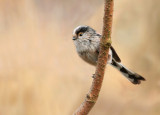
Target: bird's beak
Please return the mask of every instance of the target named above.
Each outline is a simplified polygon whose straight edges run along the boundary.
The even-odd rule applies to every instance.
[[[73,36],[72,40],[76,40],[78,38],[75,36]]]

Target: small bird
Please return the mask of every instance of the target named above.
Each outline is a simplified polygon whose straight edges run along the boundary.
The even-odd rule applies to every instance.
[[[92,65],[96,66],[97,64],[98,57],[99,53],[99,49],[100,43],[101,35],[97,33],[96,32],[94,29],[89,26],[79,26],[75,28],[73,32],[73,36],[72,40],[73,40],[78,54],[83,60]],[[121,64],[121,60],[113,47],[111,46],[109,49],[108,59],[107,64],[109,64],[111,65],[121,72],[128,80],[134,84],[140,84],[142,79],[143,82],[144,80],[145,82],[145,78],[144,78],[140,75],[130,70],[123,65]]]

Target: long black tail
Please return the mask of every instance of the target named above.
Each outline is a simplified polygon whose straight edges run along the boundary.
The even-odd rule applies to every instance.
[[[125,67],[120,63],[116,62],[113,58],[112,61],[111,65],[117,69],[130,81],[134,84],[140,84],[142,79],[142,81],[145,81],[145,78],[144,78],[140,75],[134,72],[133,72]]]

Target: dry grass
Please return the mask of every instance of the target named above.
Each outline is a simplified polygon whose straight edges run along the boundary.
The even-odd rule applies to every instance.
[[[83,99],[90,86],[92,79],[90,76],[94,73],[94,67],[86,64],[78,57],[71,39],[72,29],[78,25],[83,24],[89,25],[95,28],[99,32],[101,32],[103,13],[103,1],[83,0],[79,3],[75,0],[64,1],[52,0],[42,1],[44,0],[16,0],[12,1],[8,0],[0,0],[0,115],[69,115],[76,109]],[[141,115],[160,115],[160,90],[159,92],[160,84],[160,64],[159,60],[160,54],[159,40],[160,36],[159,32],[160,26],[160,15],[159,1],[155,0],[153,4],[151,0],[147,1],[143,0],[137,5],[137,0],[133,1],[129,0],[120,0],[115,2],[115,11],[113,35],[113,45],[122,59],[125,65],[143,75],[147,80],[147,81],[138,86],[134,86],[117,71],[108,65],[108,67],[100,96],[98,102],[91,112],[90,115],[106,115],[107,113],[111,115],[130,115],[134,114]],[[92,1],[91,5],[88,4]],[[145,6],[143,5],[145,1]]]

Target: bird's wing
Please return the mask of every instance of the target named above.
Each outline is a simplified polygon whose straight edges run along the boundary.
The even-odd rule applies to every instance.
[[[110,48],[112,52],[112,56],[115,60],[116,61],[120,63],[121,61],[121,60],[113,47],[111,46]],[[98,55],[99,53],[99,47],[96,52]],[[101,38],[101,35],[99,34],[96,35],[100,37],[97,38]],[[100,41],[99,40],[99,42],[100,42]]]
[[[112,50],[112,56],[117,62],[121,62],[121,60],[113,47],[111,45],[110,49]]]
[[[115,58],[115,61],[120,63],[121,61],[121,60],[113,47],[111,46],[110,48],[112,52],[112,56],[114,60]],[[97,55],[99,55],[99,47],[96,51]]]

